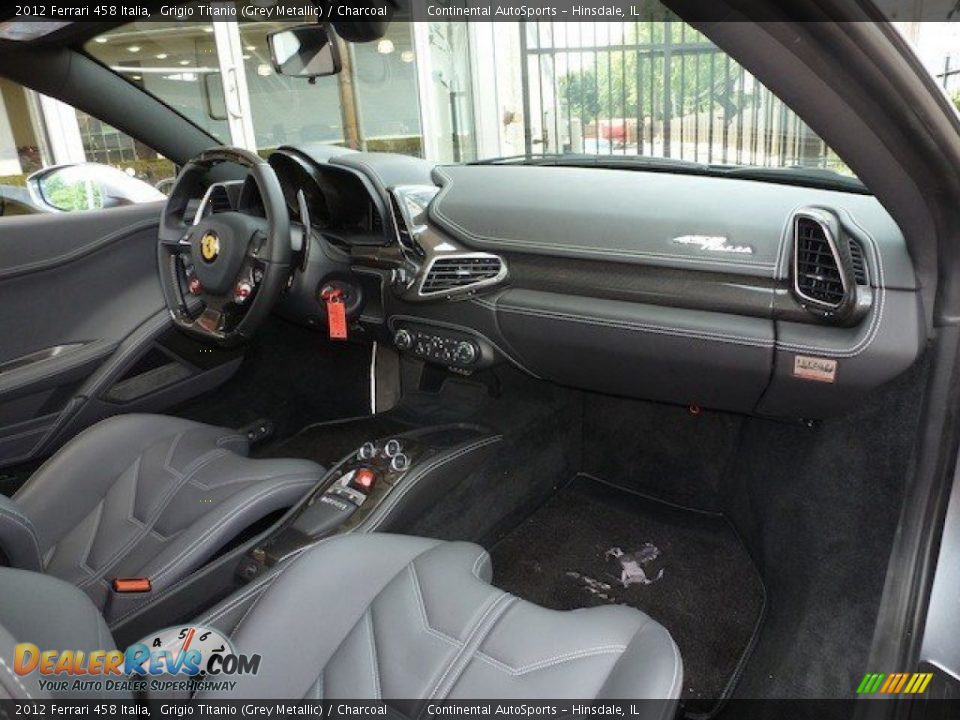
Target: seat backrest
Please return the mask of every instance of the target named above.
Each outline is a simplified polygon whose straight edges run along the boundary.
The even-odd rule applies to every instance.
[[[423,698],[661,698],[673,703],[680,694],[683,667],[676,647],[666,629],[639,611],[617,605],[565,612],[543,609],[491,586],[489,555],[477,545],[375,533],[340,536],[322,542],[288,563],[248,609],[232,634],[236,652],[261,654],[259,673],[236,678],[237,686],[216,698]],[[237,601],[229,598],[222,607],[227,608]]]
[[[38,668],[26,673],[20,672],[16,662],[17,644],[31,643],[41,652],[50,650],[91,652],[116,650],[115,643],[101,615],[88,596],[71,584],[40,573],[0,567],[0,698],[29,699],[62,698],[79,699],[129,698],[128,694],[106,691],[107,683],[101,683],[101,689],[77,689],[71,686],[76,679],[90,680],[91,676],[41,674]],[[59,693],[43,687],[43,681],[68,681],[68,691]]]

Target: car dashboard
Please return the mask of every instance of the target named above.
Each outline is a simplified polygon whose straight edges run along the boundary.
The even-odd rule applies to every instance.
[[[818,419],[850,410],[873,389],[899,375],[918,358],[927,337],[914,269],[901,231],[873,196],[741,179],[594,168],[478,165],[439,166],[407,156],[356,152],[326,145],[282,147],[268,159],[280,179],[293,221],[308,226],[310,238],[298,260],[299,267],[277,311],[298,323],[325,328],[324,290],[333,284],[343,291],[353,339],[392,344],[403,355],[465,375],[506,362],[531,375],[560,384],[620,396],[786,418]]]

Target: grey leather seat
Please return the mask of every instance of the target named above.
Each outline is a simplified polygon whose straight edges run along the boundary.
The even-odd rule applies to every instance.
[[[0,549],[11,566],[45,572],[77,585],[103,610],[114,578],[149,578],[154,596],[200,566],[238,533],[274,511],[293,505],[323,474],[321,466],[302,460],[252,460],[246,457],[248,440],[237,432],[177,418],[156,415],[130,414],[107,419],[79,434],[51,457],[11,499],[0,496]]]
[[[682,662],[676,646],[665,628],[638,611],[617,605],[566,612],[546,610],[492,587],[489,555],[474,544],[384,534],[342,535],[322,542],[222,602],[197,623],[230,634],[237,651],[262,655],[258,674],[233,676],[238,686],[221,698],[377,699],[540,698],[665,699],[672,702],[640,706],[648,717],[670,717],[682,686]],[[14,637],[36,632],[35,623],[20,605],[27,602],[21,591],[9,598],[6,589],[24,583],[9,570],[0,570],[0,659],[9,659]],[[70,648],[89,649],[102,639],[105,628],[86,622],[87,630],[70,629]],[[0,690],[20,698],[23,692],[39,692],[38,687],[20,687],[4,673],[0,662]],[[60,601],[74,617],[83,617],[85,602],[68,602]],[[50,647],[63,647],[50,629],[41,632]]]

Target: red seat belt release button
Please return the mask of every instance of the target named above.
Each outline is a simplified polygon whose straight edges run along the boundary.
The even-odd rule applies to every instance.
[[[147,578],[115,578],[112,583],[113,590],[117,593],[139,593],[150,592],[152,589],[151,581]]]
[[[347,339],[347,325],[343,292],[340,288],[332,287],[324,290],[321,298],[325,301],[328,321],[329,337],[335,340],[343,340]]]

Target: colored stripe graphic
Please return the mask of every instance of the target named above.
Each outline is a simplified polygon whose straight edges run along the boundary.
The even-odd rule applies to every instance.
[[[872,694],[876,693],[891,694],[919,694],[924,693],[933,677],[933,673],[866,673],[856,689],[856,694]]]

